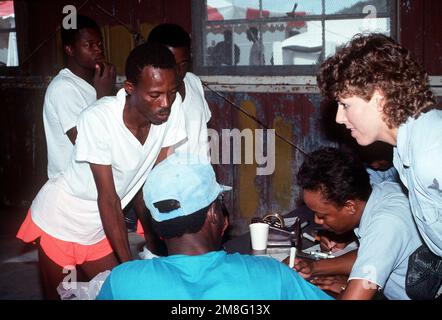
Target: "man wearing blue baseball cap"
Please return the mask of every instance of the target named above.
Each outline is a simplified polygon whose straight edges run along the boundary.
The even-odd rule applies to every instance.
[[[147,178],[143,191],[146,204],[153,218],[153,229],[165,240],[169,256],[128,262],[114,268],[101,289],[98,299],[175,299],[179,300],[226,299],[264,299],[268,300],[287,299],[331,299],[328,295],[306,281],[287,266],[272,258],[227,253],[221,249],[222,236],[228,225],[227,219],[222,214],[222,193],[230,189],[217,183],[213,169],[209,162],[201,163],[199,157],[181,153],[175,153],[155,167]]]

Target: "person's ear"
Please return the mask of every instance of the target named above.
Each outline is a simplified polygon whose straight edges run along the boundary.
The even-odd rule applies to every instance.
[[[221,234],[223,236],[225,232],[229,226],[229,218],[227,216],[223,216],[223,226]]]
[[[67,56],[72,57],[74,55],[72,45],[65,45],[63,46],[64,52],[65,52]]]
[[[384,102],[385,101],[383,92],[379,89],[375,89],[374,94],[373,92],[372,100],[374,101],[376,108],[379,112],[383,112]]]
[[[357,205],[355,200],[347,200],[345,203],[344,207],[345,207],[347,213],[351,215],[357,214],[356,213]]]
[[[207,214],[208,216],[208,222],[216,226],[221,226],[221,234],[222,236],[229,225],[228,218],[223,215],[221,211],[222,210],[217,209],[217,206],[214,202],[210,207]]]
[[[130,95],[133,93],[135,86],[129,81],[125,80],[123,84],[123,86],[127,94]]]
[[[215,203],[211,203],[213,204],[209,207],[209,209],[207,213],[207,218],[209,223],[211,224],[215,224],[219,223],[219,220],[216,214],[215,205]]]

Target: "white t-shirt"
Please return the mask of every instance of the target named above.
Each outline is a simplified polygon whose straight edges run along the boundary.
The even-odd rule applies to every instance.
[[[197,76],[187,71],[184,81],[186,93],[183,103],[183,111],[185,116],[187,139],[185,142],[176,148],[177,152],[196,154],[209,159],[209,150],[207,124],[211,117],[211,113],[204,96],[204,92],[201,81]]]
[[[47,173],[50,179],[59,175],[66,167],[73,149],[73,145],[66,134],[71,128],[76,127],[78,117],[82,110],[97,100],[97,94],[95,88],[81,78],[72,73],[69,69],[65,68],[60,71],[56,77],[52,80],[47,89],[44,100],[43,113],[43,117],[44,127],[47,145],[48,161]]]
[[[66,169],[59,177],[49,180],[42,188],[32,203],[31,212],[33,221],[43,230],[54,237],[63,240],[88,245],[101,241],[105,236],[98,208],[97,197],[97,190],[89,163],[107,165],[112,165],[113,177],[116,191],[124,208],[141,188],[154,164],[162,148],[174,145],[186,138],[184,119],[181,98],[178,94],[172,108],[168,121],[160,125],[151,125],[149,133],[143,146],[123,123],[123,113],[126,97],[126,92],[122,88],[115,97],[106,97],[99,100],[81,113],[77,123],[78,134],[74,151]]]

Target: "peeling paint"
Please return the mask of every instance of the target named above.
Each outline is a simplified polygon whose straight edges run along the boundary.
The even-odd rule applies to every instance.
[[[293,170],[291,165],[293,152],[291,147],[280,140],[276,142],[276,148],[275,171],[271,179],[271,194],[272,212],[276,209],[277,213],[287,213],[291,207],[292,199],[293,196],[291,192],[293,181],[292,182]],[[289,119],[280,117],[276,117],[273,123],[273,127],[277,129],[280,134],[290,140],[294,140],[293,133],[292,135],[293,129]]]
[[[237,165],[239,179],[238,183],[239,187],[239,214],[242,218],[249,219],[255,216],[258,208],[259,200],[259,195],[255,181],[257,164],[253,163],[254,164],[243,164]],[[243,129],[248,128],[253,130],[258,128],[256,122],[243,114],[238,115],[238,129],[242,130]],[[254,116],[256,116],[256,106],[252,101],[246,100],[241,103],[241,107]],[[244,159],[244,148],[242,148],[242,159]]]

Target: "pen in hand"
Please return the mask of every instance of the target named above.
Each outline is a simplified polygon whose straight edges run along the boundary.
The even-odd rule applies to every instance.
[[[295,247],[291,247],[290,250],[289,267],[292,268],[294,267],[295,263],[296,252],[296,248]]]

